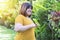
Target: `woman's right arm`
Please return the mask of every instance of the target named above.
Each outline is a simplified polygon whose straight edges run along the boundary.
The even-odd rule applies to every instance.
[[[25,31],[36,26],[34,23],[29,25],[23,26],[23,25],[19,23],[15,23],[15,25],[14,30],[17,31]]]

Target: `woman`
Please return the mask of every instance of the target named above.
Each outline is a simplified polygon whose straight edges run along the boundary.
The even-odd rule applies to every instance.
[[[29,3],[23,3],[21,6],[20,13],[21,14],[17,16],[15,20],[15,25],[14,29],[17,33],[15,39],[16,40],[37,40],[35,38],[34,29],[36,26],[33,22],[29,16],[32,14],[32,5]]]

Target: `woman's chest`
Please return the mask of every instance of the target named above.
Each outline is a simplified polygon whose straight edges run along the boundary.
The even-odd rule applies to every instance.
[[[32,24],[33,22],[31,19],[27,18],[25,18],[23,24],[26,25]]]

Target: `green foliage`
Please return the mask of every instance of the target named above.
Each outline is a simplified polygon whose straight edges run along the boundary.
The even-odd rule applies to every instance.
[[[46,40],[44,39],[48,40],[52,40],[53,39],[52,36],[52,30],[51,32],[50,27],[48,27],[48,20],[49,16],[48,18],[49,15],[47,15],[51,12],[49,11],[52,10],[56,11],[60,10],[59,7],[60,7],[59,3],[60,5],[59,1],[53,0],[46,0],[40,1],[42,0],[35,0],[37,1],[33,1],[33,11],[32,18],[35,18],[40,25],[39,24],[38,29],[37,27],[35,33],[36,31],[36,36],[37,40]],[[44,25],[45,25],[45,26],[44,27]],[[46,37],[45,38],[45,36],[46,36]],[[40,37],[40,38],[39,39],[39,37]]]
[[[0,26],[0,40],[5,40],[3,39],[8,40],[14,40],[14,38],[16,34],[16,32],[14,30],[8,29],[4,26]]]
[[[33,2],[33,11],[32,18],[38,20],[34,22],[38,24],[39,24],[35,31],[36,37],[37,40],[44,40],[44,39],[48,40],[49,39],[47,35],[47,30],[46,29],[48,26],[48,22],[47,24],[48,18],[48,13],[49,13],[46,7],[42,6],[44,5],[42,4],[38,1],[37,2]],[[46,37],[45,38],[45,36],[46,36]]]
[[[51,12],[51,10],[57,11],[60,10],[60,1],[58,0],[34,0],[36,1],[32,1],[33,8],[33,12],[31,17],[32,19],[38,26],[35,30],[35,35],[37,40],[52,40],[53,39],[52,36],[52,32],[49,27],[48,22],[49,17],[50,19],[49,12]],[[5,11],[0,11],[0,25],[3,25],[7,27],[8,28],[12,28],[14,25],[16,16],[17,16],[19,12],[20,4],[24,2],[24,0],[15,0],[14,4],[13,2],[12,4],[13,1],[11,0],[11,3],[10,8],[3,10]],[[59,34],[60,36],[60,29],[58,29]],[[52,29],[56,30],[54,27]],[[57,35],[56,33],[55,35]],[[58,37],[60,37],[59,35]],[[26,1],[28,0],[25,0]],[[29,0],[29,1],[30,1],[31,0]],[[20,3],[20,1],[21,1],[21,2]],[[54,23],[53,22],[53,24],[54,24]]]

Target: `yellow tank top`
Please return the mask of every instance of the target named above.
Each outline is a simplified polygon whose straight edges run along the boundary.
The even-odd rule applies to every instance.
[[[35,39],[34,28],[31,28],[23,32],[18,31],[20,32],[17,32],[17,33],[14,40],[37,40]],[[15,22],[16,23],[20,23],[24,25],[28,25],[33,23],[33,21],[29,19],[22,15],[20,15],[16,17]]]

